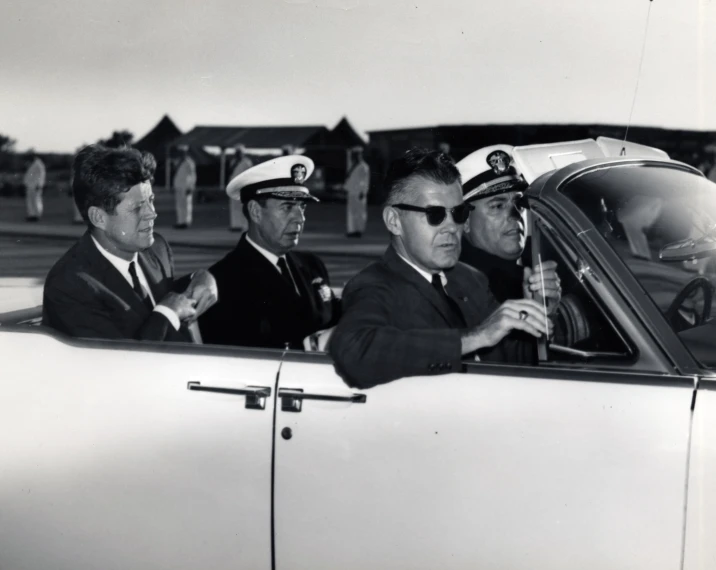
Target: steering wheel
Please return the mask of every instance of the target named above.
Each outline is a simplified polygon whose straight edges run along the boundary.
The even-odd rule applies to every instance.
[[[668,321],[677,332],[693,327],[701,325],[710,317],[713,293],[713,289],[710,280],[705,277],[701,276],[693,279],[678,293],[670,305],[665,314]],[[695,290],[701,288],[703,291],[704,297],[702,315],[695,315],[695,320],[693,324],[687,322],[678,312],[685,300],[691,296]]]

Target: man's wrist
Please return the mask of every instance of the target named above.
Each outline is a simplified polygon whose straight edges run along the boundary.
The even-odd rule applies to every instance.
[[[461,336],[461,351],[463,355],[469,354],[487,346],[482,327],[478,327],[465,331]]]

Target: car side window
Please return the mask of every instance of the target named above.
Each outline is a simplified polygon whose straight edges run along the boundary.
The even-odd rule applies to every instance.
[[[553,317],[555,332],[547,353],[547,362],[609,362],[631,360],[636,355],[633,347],[620,327],[617,319],[612,315],[585,278],[585,274],[592,271],[589,266],[566,241],[561,239],[553,232],[538,223],[534,236],[533,259],[538,255],[543,261],[552,260],[556,261],[563,295]]]

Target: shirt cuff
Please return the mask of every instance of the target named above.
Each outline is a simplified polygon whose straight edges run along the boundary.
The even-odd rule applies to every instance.
[[[163,315],[167,318],[174,329],[178,331],[180,327],[180,321],[178,315],[171,309],[165,306],[161,305],[156,305],[154,308],[154,312],[157,312]]]

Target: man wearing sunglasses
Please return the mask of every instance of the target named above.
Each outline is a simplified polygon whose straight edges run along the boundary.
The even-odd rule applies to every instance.
[[[461,176],[465,201],[473,206],[468,223],[465,227],[462,243],[461,261],[483,272],[488,278],[491,292],[500,303],[510,299],[531,298],[544,292],[550,314],[560,302],[561,292],[556,261],[543,261],[541,270],[538,265],[533,268],[527,255],[525,233],[526,224],[523,191],[527,188],[527,184],[514,166],[512,156],[513,147],[508,145],[493,145],[475,151],[456,164]]]
[[[499,305],[489,291],[487,277],[459,261],[462,232],[471,207],[464,202],[459,171],[452,160],[442,152],[413,149],[390,165],[386,180],[388,195],[382,218],[391,236],[391,243],[383,258],[362,271],[348,283],[343,294],[343,317],[334,331],[329,348],[338,372],[352,387],[367,388],[403,377],[447,373],[462,370],[462,357],[494,361],[533,362],[536,343],[511,338],[512,330],[524,331],[536,338],[551,331],[551,326],[537,302],[525,299],[511,300]]]

